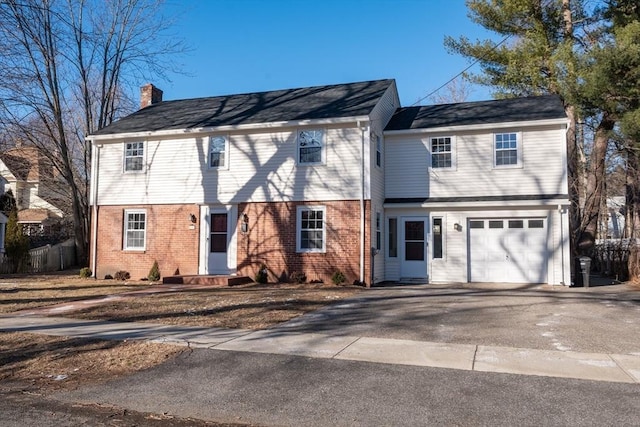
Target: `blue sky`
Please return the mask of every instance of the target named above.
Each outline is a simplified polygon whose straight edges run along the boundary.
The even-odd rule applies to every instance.
[[[466,59],[446,52],[443,43],[445,35],[457,36],[464,35],[472,39],[496,38],[468,20],[465,0],[189,0],[168,0],[164,13],[177,19],[174,30],[193,49],[180,60],[187,75],[171,74],[171,81],[153,82],[163,90],[165,100],[211,96],[389,78],[396,78],[402,105],[411,105],[446,82],[470,64]],[[486,88],[475,88],[468,100],[489,99],[490,91]],[[427,98],[422,104],[431,103]]]

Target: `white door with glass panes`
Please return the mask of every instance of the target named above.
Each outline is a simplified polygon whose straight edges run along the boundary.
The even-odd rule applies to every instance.
[[[400,223],[400,228],[401,244],[399,244],[401,264],[401,278],[415,278],[424,279],[428,278],[427,271],[428,257],[427,253],[428,237],[428,217],[402,217]]]
[[[204,269],[200,269],[201,273],[206,274],[229,274],[230,271],[228,261],[229,246],[231,234],[230,219],[230,212],[224,207],[217,207],[203,206],[201,210],[201,231],[203,238],[203,243],[201,247],[203,254]]]

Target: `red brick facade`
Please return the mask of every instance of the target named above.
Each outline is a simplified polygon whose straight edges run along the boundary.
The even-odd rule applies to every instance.
[[[162,276],[171,276],[178,270],[182,274],[197,274],[199,256],[199,220],[194,224],[189,220],[192,214],[199,219],[199,205],[186,205],[115,206],[100,206],[98,216],[97,262],[96,277],[101,279],[108,274],[112,275],[119,270],[129,271],[132,279],[138,280],[147,276],[155,260],[157,259]],[[124,209],[145,209],[147,217],[146,232],[146,249],[142,251],[123,251]]]
[[[360,278],[360,202],[351,201],[243,203],[238,206],[237,237],[237,274],[253,277],[263,263],[268,267],[270,281],[291,277],[291,273],[304,273],[308,281],[319,280],[330,284],[332,274],[339,269],[344,273],[349,284]],[[133,280],[146,277],[154,262],[158,261],[162,276],[171,276],[178,270],[181,275],[198,275],[200,231],[199,205],[153,205],[148,206],[100,206],[98,214],[98,229],[96,278],[103,278],[106,274],[114,275],[117,270],[129,271]],[[297,206],[325,206],[325,241],[326,251],[322,253],[297,253],[296,248],[296,226]],[[142,251],[123,251],[124,209],[146,209],[146,249]],[[370,204],[367,200],[365,204],[366,220],[365,248],[370,248]],[[370,281],[370,257],[368,249],[365,254],[365,283]],[[242,234],[241,227],[245,213],[248,217],[248,231]],[[189,217],[194,214],[198,223],[192,223]]]
[[[288,277],[295,272],[304,273],[308,280],[321,280],[326,283],[331,283],[331,275],[338,270],[344,273],[349,284],[359,279],[360,261],[360,201],[319,201],[264,203],[241,203],[238,208],[238,220],[239,228],[244,214],[248,215],[249,225],[247,234],[238,233],[238,273],[252,277],[263,263],[268,267],[270,280]],[[326,251],[322,253],[297,253],[296,248],[296,219],[298,206],[325,206]],[[365,249],[370,247],[369,225],[370,217],[370,202],[365,203],[366,220]],[[368,249],[365,255],[365,282],[369,283],[370,271],[370,258]]]

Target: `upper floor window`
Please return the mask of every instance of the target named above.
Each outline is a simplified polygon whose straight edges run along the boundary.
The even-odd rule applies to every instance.
[[[516,166],[520,164],[520,157],[518,137],[518,133],[505,133],[501,134],[495,134],[494,147],[494,153],[495,165],[496,167],[511,166]]]
[[[451,137],[439,137],[430,139],[431,161],[431,168],[452,168],[454,163],[453,156],[453,143]]]
[[[302,130],[298,132],[297,144],[298,160],[298,164],[321,164],[324,160],[324,134],[323,130]]]
[[[326,243],[325,234],[325,209],[322,205],[318,207],[300,206],[297,209],[297,250],[300,252],[324,252]]]
[[[124,172],[133,172],[142,171],[144,163],[144,142],[132,142],[130,143],[125,143],[124,166]]]
[[[146,232],[146,210],[125,210],[124,215],[124,227],[123,246],[125,250],[145,250]]]
[[[227,168],[227,157],[228,149],[227,138],[220,136],[211,136],[209,142],[209,168]]]
[[[382,163],[382,139],[379,135],[375,135],[376,147],[376,166],[381,167]]]

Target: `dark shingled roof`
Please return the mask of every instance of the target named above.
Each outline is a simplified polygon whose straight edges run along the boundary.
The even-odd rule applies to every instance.
[[[543,96],[487,101],[415,107],[407,107],[398,109],[386,127],[386,131],[414,129],[485,124],[531,120],[540,120],[562,118],[566,117],[563,105],[559,97],[552,95]]]
[[[95,135],[106,135],[136,132],[169,130],[288,121],[365,116],[369,114],[393,81],[392,79],[274,91],[161,102],[142,109],[96,132]]]

